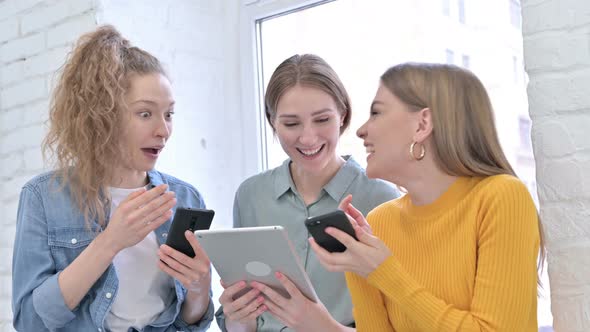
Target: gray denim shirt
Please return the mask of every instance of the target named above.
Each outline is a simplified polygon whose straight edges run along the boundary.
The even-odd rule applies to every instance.
[[[85,224],[84,218],[74,203],[67,184],[62,191],[58,189],[61,179],[50,172],[37,176],[24,185],[21,193],[17,215],[17,224],[13,258],[13,292],[12,303],[14,328],[19,331],[76,331],[109,331],[105,327],[105,318],[117,294],[118,280],[113,263],[108,267],[74,310],[70,310],[66,305],[58,283],[59,273],[63,270],[93,241],[97,234],[94,230],[103,231],[97,222],[93,222],[89,231]],[[200,321],[193,325],[189,325],[181,319],[180,312],[187,291],[180,282],[174,280],[176,297],[169,307],[165,309],[155,321],[142,330],[146,332],[206,331],[213,318],[214,307],[211,300],[206,313]],[[199,192],[192,186],[171,176],[153,170],[147,173],[152,187],[165,183],[176,193],[177,206],[185,207],[204,208],[205,204]],[[159,244],[165,243],[171,220],[154,230]]]
[[[304,223],[306,217],[315,216],[336,210],[341,200],[349,194],[353,195],[352,204],[365,215],[374,208],[385,202],[399,197],[399,191],[391,184],[382,180],[368,179],[364,170],[351,156],[344,156],[346,162],[331,180],[324,187],[317,201],[307,206],[296,189],[289,170],[290,160],[286,160],[281,166],[254,176],[244,181],[236,192],[234,206],[234,227],[247,227],[281,225],[286,229],[300,259],[320,300],[336,320],[345,325],[354,324],[351,299],[343,273],[327,271],[320,263],[307,241],[309,235]],[[258,331],[289,331],[286,327],[269,313],[264,313],[257,319]],[[216,314],[218,325],[225,331],[225,318],[221,307]]]

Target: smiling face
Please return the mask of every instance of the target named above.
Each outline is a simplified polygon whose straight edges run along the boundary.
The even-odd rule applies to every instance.
[[[340,134],[340,128],[342,124],[342,117],[333,98],[322,90],[316,88],[297,85],[287,90],[281,97],[277,105],[276,115],[273,123],[273,127],[283,149],[291,159],[296,169],[316,175],[321,175],[323,171],[329,169],[338,162],[339,158],[336,152]]]
[[[172,132],[172,118],[174,103],[170,82],[164,75],[157,73],[141,75],[131,75],[129,79],[129,89],[124,97],[127,107],[124,111],[121,142],[124,153],[122,160],[123,164],[120,171],[127,174],[118,174],[123,178],[139,173],[144,173],[154,168],[156,162],[160,154]]]
[[[413,112],[384,86],[381,83],[371,106],[369,119],[357,130],[357,136],[363,139],[367,154],[367,177],[385,179],[395,183],[400,174],[404,174],[413,160],[409,153],[409,148],[413,141],[419,128],[420,112]]]

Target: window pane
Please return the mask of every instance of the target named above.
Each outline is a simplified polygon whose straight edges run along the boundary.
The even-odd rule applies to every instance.
[[[450,16],[450,0],[442,0],[443,14],[446,16]]]
[[[470,67],[470,57],[467,55],[463,55],[462,58],[462,66],[467,69],[471,68]]]
[[[459,22],[463,23],[467,23],[465,21],[465,1],[463,0],[458,0],[458,10]]]
[[[454,64],[454,52],[451,50],[448,49],[445,51],[446,55],[446,63],[449,64]]]
[[[518,0],[509,0],[510,2],[510,21],[512,25],[516,28],[520,29],[521,27],[521,8],[520,1]]]
[[[341,154],[351,154],[364,167],[366,154],[361,140],[356,137],[355,131],[368,117],[370,105],[378,84],[378,78],[388,67],[405,61],[440,62],[444,53],[446,62],[453,63],[460,61],[463,66],[470,69],[482,80],[490,95],[495,112],[496,124],[503,149],[518,175],[528,186],[536,201],[536,188],[534,162],[530,141],[527,98],[524,84],[518,84],[518,77],[526,78],[519,61],[522,57],[522,36],[519,23],[518,29],[505,29],[506,15],[494,1],[469,1],[469,11],[471,24],[465,21],[465,0],[457,0],[459,21],[466,24],[457,25],[457,21],[449,20],[450,2],[443,0],[441,9],[441,0],[394,1],[388,0],[337,0],[301,10],[259,21],[262,77],[265,88],[273,71],[281,61],[294,54],[313,53],[320,55],[334,68],[343,81],[352,99],[352,120],[349,130],[343,134],[339,148]],[[286,157],[267,124],[266,131],[268,168],[278,166]],[[544,281],[543,295],[539,300],[539,326],[550,326],[552,322],[549,303],[548,282]],[[520,19],[520,1],[511,0],[511,14]],[[455,59],[455,54],[464,54],[460,59]]]

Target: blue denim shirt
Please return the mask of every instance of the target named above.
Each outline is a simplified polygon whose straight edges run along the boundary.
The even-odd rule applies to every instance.
[[[50,172],[37,176],[24,185],[20,198],[17,216],[17,226],[13,257],[13,325],[19,331],[109,331],[105,327],[105,319],[117,294],[118,280],[113,263],[104,272],[74,310],[70,310],[66,305],[58,283],[58,276],[93,240],[98,233],[87,228],[83,216],[75,205],[68,186],[59,191],[59,177]],[[144,332],[206,331],[210,325],[214,312],[212,300],[202,320],[193,325],[189,325],[181,319],[180,311],[187,291],[179,281],[175,280],[176,300],[160,314],[156,320],[144,328]],[[192,186],[171,176],[153,170],[148,173],[151,187],[166,183],[170,190],[175,192],[179,207],[205,208],[205,204],[199,192]],[[171,219],[154,231],[159,243],[165,243]],[[93,222],[91,228],[103,231],[97,222]]]

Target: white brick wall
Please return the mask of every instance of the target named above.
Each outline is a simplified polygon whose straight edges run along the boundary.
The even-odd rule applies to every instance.
[[[20,189],[25,182],[44,169],[40,148],[40,143],[45,133],[43,123],[47,117],[49,91],[55,70],[62,64],[73,40],[82,33],[96,26],[96,18],[92,0],[48,0],[44,1],[24,0],[5,0],[0,3],[0,204],[0,276],[0,332],[12,331],[11,288],[11,265],[15,228],[16,212]]]
[[[590,36],[590,2],[578,0],[523,0],[522,5],[525,62],[530,81],[528,89],[533,140],[536,160],[539,196],[548,252],[548,270],[550,279],[552,308],[555,330],[562,332],[590,331],[590,222],[588,222],[590,202],[590,181],[588,177],[590,169],[590,140],[588,136],[590,125],[590,48],[588,43]]]
[[[0,0],[0,226],[3,230],[0,234],[0,332],[12,331],[10,268],[19,191],[24,183],[44,169],[40,148],[40,143],[45,133],[44,122],[47,118],[50,92],[55,71],[61,66],[74,41],[83,33],[103,23],[113,24],[133,43],[151,52],[162,60],[169,70],[177,102],[175,132],[158,165],[159,170],[170,173],[195,185],[203,194],[209,207],[216,210],[216,227],[231,224],[231,212],[234,192],[243,176],[241,167],[244,156],[240,146],[235,144],[242,136],[240,123],[238,75],[238,2],[213,0],[143,1],[88,0]]]

